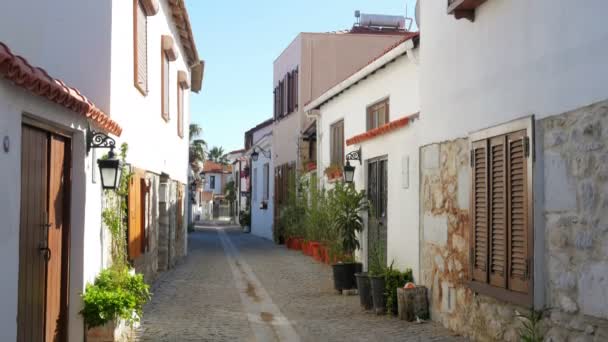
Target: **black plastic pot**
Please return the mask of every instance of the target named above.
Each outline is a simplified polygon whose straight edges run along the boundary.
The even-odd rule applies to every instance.
[[[371,288],[372,295],[373,301],[373,307],[376,314],[379,315],[386,313],[385,297],[384,293],[385,289],[385,280],[384,276],[370,276]]]
[[[369,275],[365,272],[361,272],[355,274],[358,291],[361,306],[366,310],[371,310],[373,307],[373,302],[371,290],[371,284]]]
[[[355,263],[339,263],[332,265],[334,285],[334,288],[339,291],[348,289],[352,289],[356,287],[356,283],[354,275],[357,268]]]

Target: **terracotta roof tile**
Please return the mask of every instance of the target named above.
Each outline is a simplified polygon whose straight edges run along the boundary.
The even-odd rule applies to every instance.
[[[222,165],[222,164],[211,161],[205,161],[204,164],[203,171],[201,172],[210,173],[229,173],[233,170],[231,165]]]
[[[11,81],[16,85],[23,88],[36,95],[44,97],[53,102],[82,115],[96,123],[97,126],[115,135],[120,136],[122,132],[122,128],[113,120],[109,116],[99,109],[76,88],[70,87],[60,80],[52,77],[42,68],[31,66],[25,58],[13,54],[10,50],[4,43],[0,42],[0,77],[3,77]]]
[[[368,131],[364,133],[356,135],[346,140],[346,145],[349,146],[363,142],[394,131],[403,127],[407,126],[412,119],[418,118],[419,113],[415,113],[415,114],[394,120],[388,123],[374,129]]]

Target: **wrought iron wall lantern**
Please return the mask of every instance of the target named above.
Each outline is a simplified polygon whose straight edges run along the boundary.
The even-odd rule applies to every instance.
[[[114,153],[114,150],[116,143],[114,139],[103,133],[94,131],[92,131],[89,127],[86,134],[87,144],[87,156],[92,148],[109,148],[110,150],[106,158],[97,159],[97,162],[100,172],[102,188],[105,190],[115,190],[119,187],[122,174],[122,162],[118,159]]]
[[[255,146],[252,153],[251,152],[251,157],[253,161],[257,161],[259,157],[259,153],[257,150],[259,150],[261,151],[264,156],[264,157],[269,158],[271,157],[271,151],[266,151],[258,146],[256,151]]]
[[[361,148],[358,149],[349,153],[345,156],[346,161],[346,165],[344,167],[344,171],[343,173],[344,177],[344,181],[347,183],[352,183],[354,179],[355,166],[352,166],[350,163],[351,160],[358,160],[362,166]]]

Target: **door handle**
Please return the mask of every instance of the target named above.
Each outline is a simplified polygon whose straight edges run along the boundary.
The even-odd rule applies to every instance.
[[[46,261],[48,262],[51,258],[51,250],[47,247],[40,247],[39,250],[45,260]]]

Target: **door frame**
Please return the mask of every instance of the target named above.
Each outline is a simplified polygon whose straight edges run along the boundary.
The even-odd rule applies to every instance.
[[[386,188],[387,196],[387,207],[385,208],[386,212],[386,223],[385,223],[387,234],[387,239],[385,254],[388,259],[388,193],[389,189],[388,184],[388,172],[389,158],[388,154],[381,155],[371,158],[365,160],[365,172],[364,176],[365,180],[365,189],[368,200],[370,195],[368,191],[369,189],[369,176],[370,178],[369,170],[370,164],[379,162],[386,161],[387,173],[387,190]],[[367,264],[367,267],[369,267],[369,261],[371,249],[370,246],[370,232],[371,210],[368,210],[365,240],[366,251],[365,260]]]
[[[65,187],[65,191],[63,201],[64,220],[62,230],[62,253],[61,268],[62,272],[61,279],[62,285],[60,291],[63,320],[63,337],[66,342],[69,336],[70,320],[70,291],[71,285],[70,281],[71,269],[71,232],[72,210],[72,192],[73,160],[73,130],[65,128],[48,120],[41,118],[24,111],[21,122],[20,130],[27,126],[37,129],[52,135],[57,135],[66,139],[65,163],[67,164],[67,173],[64,181]],[[46,275],[47,270],[45,268],[45,277],[44,292],[46,297]],[[45,299],[45,307],[43,311],[43,316],[46,317],[46,298]],[[20,145],[20,158],[22,158],[23,151]],[[44,321],[44,329],[46,329],[46,318]],[[21,176],[24,170],[20,170]],[[47,210],[49,205],[47,200]],[[47,178],[49,177],[48,172],[47,170]],[[52,152],[49,149],[48,153]]]

